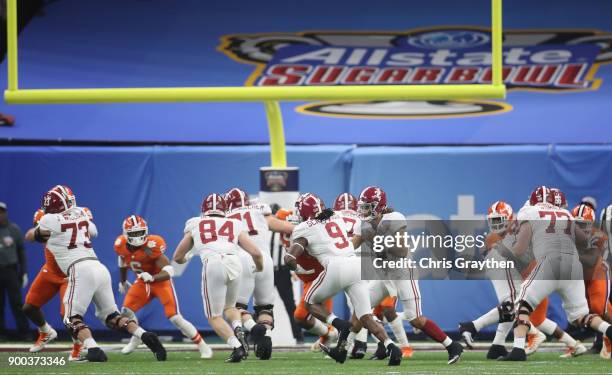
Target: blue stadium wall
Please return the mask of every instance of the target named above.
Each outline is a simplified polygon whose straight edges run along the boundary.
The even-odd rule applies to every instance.
[[[269,164],[269,150],[266,146],[211,147],[73,147],[11,146],[0,148],[0,198],[8,203],[10,216],[24,231],[30,226],[32,214],[38,208],[43,190],[59,183],[70,185],[78,196],[78,204],[92,209],[100,234],[94,241],[94,247],[102,262],[110,268],[115,287],[119,277],[112,243],[120,232],[123,218],[132,213],[142,214],[149,221],[151,232],[161,234],[168,240],[170,254],[181,237],[185,220],[198,214],[202,197],[209,192],[222,192],[233,186],[241,186],[253,194],[258,191],[258,168]],[[612,146],[568,146],[362,147],[332,145],[326,146],[289,146],[288,151],[289,165],[300,167],[300,190],[317,192],[328,204],[340,192],[349,191],[356,195],[365,185],[376,184],[386,188],[392,207],[406,214],[431,214],[447,220],[453,215],[465,218],[484,213],[491,202],[502,198],[517,208],[521,206],[534,186],[541,184],[556,186],[567,192],[569,203],[573,204],[584,195],[593,195],[602,204],[612,203]],[[424,314],[436,320],[444,330],[455,331],[457,322],[473,318],[491,308],[496,302],[490,283],[483,281],[421,281]],[[200,261],[190,263],[185,274],[175,280],[183,314],[201,329],[209,329],[203,310],[200,294]],[[172,328],[156,302],[138,314],[145,327],[159,330]],[[30,281],[44,261],[40,244],[27,244]],[[58,299],[54,299],[44,310],[51,323],[60,328]],[[564,325],[565,320],[556,297],[548,313]],[[90,310],[87,318],[97,328],[103,328]],[[335,307],[340,314],[347,313],[340,299]]]

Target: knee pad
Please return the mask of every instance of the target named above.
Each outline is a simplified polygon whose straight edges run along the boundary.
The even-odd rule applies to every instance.
[[[137,318],[135,314],[131,309],[124,307],[122,307],[120,314],[120,315],[133,320],[137,321]]]
[[[533,311],[534,310],[532,306],[530,304],[523,300],[519,301],[519,302],[516,315],[517,315],[517,317],[522,314],[526,315],[530,315]]]
[[[239,311],[241,315],[241,316],[246,315],[250,315],[250,313],[248,310],[248,305],[246,304],[237,302],[235,305],[235,306]]]
[[[259,317],[259,315],[264,314],[268,315],[273,318],[274,317],[273,310],[273,306],[271,303],[270,305],[266,305],[254,306],[255,313],[256,317]]]
[[[77,340],[79,332],[84,329],[89,329],[89,328],[83,321],[83,317],[79,315],[73,315],[75,316],[69,317],[69,321],[67,325],[66,323],[67,328],[73,339]]]
[[[115,312],[109,315],[108,315],[105,321],[106,326],[111,329],[121,331],[127,331],[127,327],[129,323],[133,323],[137,324],[136,320],[132,319],[120,314],[119,312]]]
[[[510,301],[505,301],[498,305],[497,308],[499,315],[499,323],[510,322],[512,322],[515,318],[514,304]]]
[[[583,317],[577,320],[579,326],[582,327],[586,328],[590,328],[590,325],[593,319],[599,315],[596,314],[588,314]]]

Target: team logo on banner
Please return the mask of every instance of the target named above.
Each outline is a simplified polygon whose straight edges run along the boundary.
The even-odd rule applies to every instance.
[[[318,32],[251,34],[223,36],[219,50],[237,61],[257,65],[245,84],[256,86],[316,86],[327,85],[474,84],[491,82],[491,41],[488,29],[464,27],[438,27],[402,32]],[[578,30],[504,30],[503,79],[509,90],[551,92],[589,91],[598,89],[602,81],[596,75],[599,65],[612,62],[612,33]],[[504,102],[472,100],[466,101],[345,101],[311,103],[297,108],[300,112],[317,115],[365,118],[426,118],[485,115],[508,111],[512,108]]]
[[[265,185],[269,190],[274,192],[283,191],[287,185],[288,173],[283,171],[274,170],[270,170],[263,173],[265,181]]]

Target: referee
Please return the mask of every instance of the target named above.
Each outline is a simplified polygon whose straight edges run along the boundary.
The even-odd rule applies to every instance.
[[[14,317],[17,330],[17,339],[29,339],[28,334],[29,326],[26,318],[22,311],[23,300],[22,299],[21,289],[26,286],[28,281],[23,236],[18,226],[8,220],[7,206],[5,202],[0,202],[0,339],[6,339],[6,329],[4,316],[5,304],[5,296],[8,296],[9,303]]]

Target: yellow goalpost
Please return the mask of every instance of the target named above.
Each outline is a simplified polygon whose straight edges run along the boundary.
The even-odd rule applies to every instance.
[[[401,85],[333,86],[309,87],[304,86],[286,87],[264,87],[250,86],[228,87],[166,87],[144,88],[97,88],[75,89],[19,89],[18,79],[17,0],[7,0],[7,49],[8,87],[4,94],[5,101],[10,104],[55,104],[173,102],[264,102],[269,128],[271,155],[271,163],[273,167],[286,167],[285,140],[279,101],[360,100],[441,100],[486,98],[493,99],[505,99],[506,88],[502,81],[502,0],[491,0],[492,16],[491,28],[492,32],[492,84],[444,85]]]

